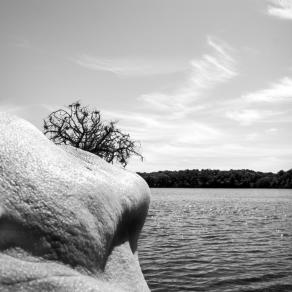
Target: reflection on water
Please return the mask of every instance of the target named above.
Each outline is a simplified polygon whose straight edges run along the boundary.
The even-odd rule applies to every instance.
[[[152,189],[152,200],[149,214],[139,241],[139,256],[142,269],[151,290],[167,292],[176,291],[206,291],[211,292],[220,291],[292,291],[292,190],[242,189]]]

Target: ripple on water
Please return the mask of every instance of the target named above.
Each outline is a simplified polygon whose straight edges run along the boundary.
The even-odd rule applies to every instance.
[[[225,291],[292,291],[292,250],[291,246],[292,216],[292,190],[256,190],[246,189],[242,190],[226,189],[152,189],[153,196],[149,214],[139,241],[139,254],[141,266],[148,284],[152,291],[206,291],[210,292]]]

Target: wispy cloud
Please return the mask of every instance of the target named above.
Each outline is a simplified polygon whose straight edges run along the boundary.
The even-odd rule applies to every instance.
[[[252,93],[246,94],[242,96],[243,100],[247,102],[265,102],[274,103],[286,101],[292,101],[292,79],[288,77],[283,78],[277,82],[270,85],[269,88],[260,90]]]
[[[244,110],[239,110],[229,111],[226,113],[226,117],[230,119],[234,120],[238,122],[242,125],[246,126],[250,125],[256,121],[257,121],[263,118],[263,114],[259,111],[254,109],[242,109]]]
[[[207,141],[211,141],[221,136],[222,134],[220,130],[202,123],[191,120],[193,119],[183,120],[175,120],[170,117],[167,117],[156,114],[135,114],[129,115],[127,112],[123,113],[114,111],[104,111],[105,117],[108,120],[113,119],[117,119],[122,127],[131,133],[136,139],[145,141],[143,143],[148,143],[155,144],[167,141],[168,144],[176,145],[187,144],[191,145],[203,143]]]
[[[250,133],[246,135],[246,140],[249,141],[257,141],[255,140],[259,139],[260,135],[258,133],[254,132],[252,133]]]
[[[187,154],[191,158],[202,157],[206,158],[211,157],[215,158],[220,156],[227,158],[236,157],[240,156],[246,158],[254,158],[274,156],[279,156],[279,152],[282,155],[292,155],[292,151],[291,147],[286,146],[282,145],[281,150],[273,148],[268,145],[262,146],[256,146],[250,145],[246,146],[236,143],[222,143],[219,145],[210,145],[206,147],[206,145],[199,145],[195,147],[187,145],[185,147],[170,145],[166,145],[160,148],[156,147],[152,150],[159,154],[165,154],[175,157],[175,156],[183,158]]]
[[[186,68],[186,63],[172,60],[154,59],[130,58],[112,58],[114,59],[99,58],[85,54],[83,54],[71,60],[80,66],[91,70],[100,71],[105,71],[110,72],[117,75],[121,77],[136,77],[154,75],[165,74],[169,74],[185,70]]]
[[[287,114],[288,113],[278,110],[279,111],[272,109],[266,109],[264,110],[260,108],[240,108],[242,109],[229,110],[225,112],[225,116],[229,119],[239,122],[240,125],[245,126],[249,126],[257,122],[271,123],[273,124],[281,122],[281,118],[285,118],[285,114]]]
[[[226,118],[236,121],[243,126],[249,126],[259,122],[270,123],[274,124],[291,122],[291,114],[289,108],[285,106],[292,101],[292,79],[288,77],[284,77],[276,82],[272,83],[266,88],[244,94],[232,100],[228,100],[222,104],[221,108],[214,110],[220,112],[222,108]]]
[[[277,128],[273,127],[268,129],[265,131],[265,132],[269,134],[273,134],[277,132],[279,130]]]
[[[288,157],[291,157],[292,153],[291,147],[283,145],[277,148],[272,147],[269,145],[255,145],[249,142],[248,145],[243,146],[237,143],[226,143],[219,143],[210,145],[186,146],[165,144],[160,147],[155,146],[150,149],[151,156],[150,157],[152,161],[159,161],[159,165],[163,165],[164,169],[181,169],[181,163],[184,162],[184,169],[189,168],[189,169],[205,167],[202,161],[212,164],[214,168],[226,169],[235,168],[239,168],[238,161],[241,161],[240,167],[258,170],[273,170],[278,171],[279,169],[280,162]],[[148,172],[154,169],[161,170],[156,164],[150,162]],[[286,164],[288,170],[291,164],[291,160],[288,159]],[[270,159],[275,160],[275,163],[267,163]],[[177,159],[169,159],[170,157],[175,158]],[[224,161],[218,160],[218,157]]]
[[[292,20],[292,1],[290,0],[270,0],[269,2],[270,4],[267,8],[267,13],[270,15],[278,17],[284,19],[288,19]]]
[[[236,62],[233,56],[234,50],[228,45],[222,41],[214,38],[209,37],[207,40],[207,46],[209,51],[200,57],[190,61],[188,70],[184,73],[185,77],[184,81],[177,85],[172,92],[166,92],[164,91],[145,94],[139,97],[139,101],[143,101],[139,106],[135,114],[130,115],[126,112],[122,113],[106,111],[106,119],[117,118],[121,127],[129,132],[133,138],[141,141],[146,158],[146,163],[151,167],[151,161],[159,161],[167,167],[170,162],[169,156],[173,150],[173,157],[180,160],[180,163],[184,163],[184,159],[191,161],[188,153],[194,158],[199,152],[194,149],[200,146],[202,150],[206,145],[218,145],[218,143],[226,138],[224,131],[210,122],[197,120],[192,113],[205,113],[210,106],[207,101],[198,103],[198,99],[206,97],[205,94],[218,85],[229,81],[237,75]],[[172,160],[173,167],[175,162]],[[168,162],[163,159],[169,160]]]
[[[208,45],[212,49],[212,53],[203,55],[202,59],[196,60],[191,61],[191,73],[190,80],[192,89],[207,89],[212,87],[219,83],[225,82],[237,75],[235,68],[235,60],[231,56],[233,49],[228,45],[222,41],[209,37],[207,41]]]
[[[208,37],[207,42],[208,46],[212,53],[205,54],[199,59],[190,60],[188,74],[185,81],[172,93],[168,93],[156,92],[142,95],[140,99],[155,109],[164,111],[168,111],[175,108],[176,112],[180,111],[190,111],[190,104],[207,91],[213,88],[218,84],[227,82],[238,74],[235,66],[236,62],[232,56],[233,49],[229,45],[222,41],[214,38]]]

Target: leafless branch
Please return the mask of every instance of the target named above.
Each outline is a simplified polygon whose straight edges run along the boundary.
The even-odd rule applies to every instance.
[[[128,163],[128,159],[133,155],[140,157],[143,161],[143,157],[137,150],[140,145],[137,141],[131,140],[130,135],[124,133],[116,127],[117,122],[112,121],[103,123],[100,112],[96,110],[91,110],[87,107],[81,106],[80,102],[76,102],[69,105],[67,110],[65,109],[60,109],[53,112],[44,120],[44,134],[56,144],[64,144],[83,149],[84,150],[97,155],[102,158],[111,163],[115,161],[121,164],[125,167]]]

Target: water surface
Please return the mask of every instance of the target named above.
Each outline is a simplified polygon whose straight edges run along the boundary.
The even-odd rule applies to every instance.
[[[139,241],[139,256],[142,269],[151,291],[206,291],[211,292],[220,291],[292,291],[292,190],[260,189],[152,189],[152,200],[149,214]]]

